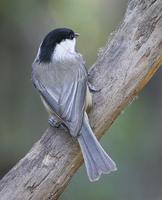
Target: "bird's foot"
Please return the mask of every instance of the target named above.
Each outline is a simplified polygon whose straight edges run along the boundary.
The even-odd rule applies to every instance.
[[[102,91],[100,90],[102,89],[98,89],[89,82],[88,83],[88,87],[90,91],[90,92],[94,93]]]
[[[50,116],[48,120],[49,125],[54,128],[61,128],[65,129],[65,127],[62,122],[57,120],[54,116]]]

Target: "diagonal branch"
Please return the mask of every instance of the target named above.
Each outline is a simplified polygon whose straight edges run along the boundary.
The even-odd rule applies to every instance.
[[[129,0],[127,10],[123,21],[118,30],[114,35],[113,39],[107,44],[98,57],[97,61],[93,66],[90,71],[91,82],[96,86],[94,87],[101,89],[101,91],[93,95],[93,109],[89,115],[92,127],[98,138],[100,138],[104,133],[107,130],[127,104],[133,100],[139,92],[147,83],[158,69],[162,63],[162,0]],[[15,165],[4,177],[0,182],[0,200],[23,200],[57,199],[64,190],[73,175],[83,162],[82,156],[79,148],[77,142],[72,139],[69,135],[62,130],[58,130],[50,128],[45,131],[42,137],[33,147],[28,154]]]

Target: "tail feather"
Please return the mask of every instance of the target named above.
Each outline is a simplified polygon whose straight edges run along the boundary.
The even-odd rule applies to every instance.
[[[85,117],[83,120],[83,125],[81,129],[81,133],[78,139],[81,149],[85,163],[86,168],[88,176],[90,181],[97,181],[100,177],[102,173],[104,174],[109,173],[113,171],[116,171],[117,169],[115,162],[112,160],[102,147],[95,136],[89,124],[87,115],[85,113]]]

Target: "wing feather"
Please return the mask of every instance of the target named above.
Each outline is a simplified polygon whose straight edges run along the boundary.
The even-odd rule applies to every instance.
[[[33,80],[34,84],[39,91],[41,95],[49,106],[65,124],[68,128],[72,136],[76,136],[79,134],[82,124],[83,117],[84,113],[85,101],[87,85],[87,72],[84,66],[82,65],[81,65],[74,70],[70,71],[70,69],[66,74],[65,72],[62,78],[62,80],[63,84],[56,84],[56,78],[52,70],[52,67],[47,73],[47,69],[40,75],[37,73],[33,73]],[[50,75],[53,74],[53,78],[48,81],[48,76],[52,76]],[[58,75],[59,72],[59,68],[56,74]]]

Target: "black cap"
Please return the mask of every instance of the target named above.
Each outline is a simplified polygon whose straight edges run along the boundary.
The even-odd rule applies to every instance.
[[[53,30],[46,35],[41,45],[40,49],[39,62],[42,62],[47,63],[51,61],[51,57],[54,50],[57,44],[61,43],[64,40],[69,39],[71,40],[79,35],[79,34],[74,32],[73,30],[66,28],[58,28]]]

